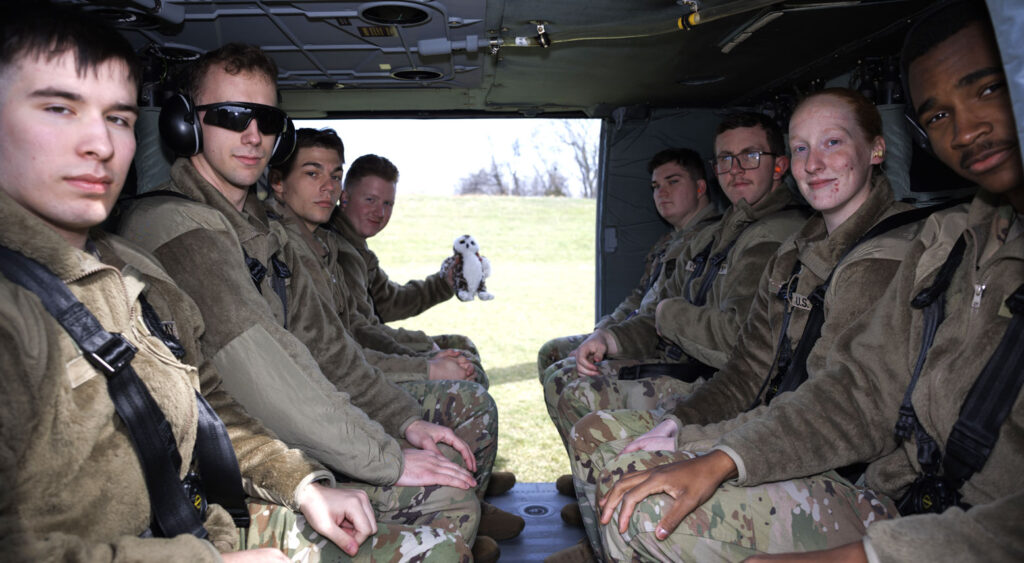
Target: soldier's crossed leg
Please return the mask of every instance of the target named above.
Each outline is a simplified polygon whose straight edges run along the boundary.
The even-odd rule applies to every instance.
[[[538,374],[543,385],[544,379],[544,375],[548,367],[558,361],[569,357],[570,353],[578,347],[589,335],[585,334],[580,334],[552,339],[546,342],[538,351]]]
[[[898,516],[892,501],[867,489],[858,489],[833,472],[810,477],[749,487],[723,485],[710,500],[690,514],[665,541],[655,537],[656,526],[673,501],[667,494],[652,495],[637,505],[625,534],[619,534],[616,521],[618,510],[608,525],[600,526],[601,540],[607,556],[615,560],[673,561],[739,561],[753,554],[827,549],[861,540],[870,522]],[[612,460],[599,477],[598,494],[605,494],[622,474],[690,458],[688,452],[631,452]]]

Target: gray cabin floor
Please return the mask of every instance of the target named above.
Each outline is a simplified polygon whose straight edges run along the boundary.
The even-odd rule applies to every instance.
[[[511,490],[500,496],[486,498],[488,502],[504,510],[521,516],[526,522],[523,532],[516,538],[500,542],[501,554],[499,562],[503,563],[534,562],[541,561],[547,556],[566,547],[572,546],[585,536],[583,529],[567,525],[561,520],[560,511],[565,504],[574,501],[573,497],[561,495],[556,491],[554,483],[517,483]]]

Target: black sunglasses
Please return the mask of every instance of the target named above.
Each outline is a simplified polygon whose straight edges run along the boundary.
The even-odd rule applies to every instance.
[[[261,104],[241,102],[224,102],[196,106],[197,111],[203,110],[207,112],[202,120],[204,124],[215,126],[238,132],[244,131],[255,117],[259,132],[268,135],[279,135],[285,131],[287,120],[287,114],[282,110],[278,108]]]

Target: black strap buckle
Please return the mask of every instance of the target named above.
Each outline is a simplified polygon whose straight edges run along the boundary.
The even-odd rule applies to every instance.
[[[94,351],[88,352],[87,357],[91,365],[108,376],[114,375],[130,364],[138,349],[119,333],[110,333],[108,338]]]
[[[659,336],[658,344],[656,346],[656,350],[665,354],[667,358],[675,362],[679,362],[683,357],[685,353],[683,349],[677,345]]]
[[[636,380],[640,377],[641,367],[640,365],[632,365],[630,366],[625,366],[619,369],[618,379],[628,381]]]

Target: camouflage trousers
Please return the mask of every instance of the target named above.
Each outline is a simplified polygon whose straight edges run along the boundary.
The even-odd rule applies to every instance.
[[[498,449],[498,416],[496,404],[485,388],[478,383],[462,381],[421,381],[401,383],[401,387],[422,404],[424,420],[452,429],[456,435],[469,445],[477,462],[477,469],[475,475],[477,496],[482,499],[490,478]],[[452,461],[461,462],[461,456],[452,448],[441,443],[440,450]]]
[[[555,409],[560,435],[568,437],[573,425],[587,414],[598,411],[628,409],[662,413],[671,408],[679,398],[689,395],[703,380],[690,383],[666,376],[627,380],[602,375],[588,378],[579,378],[567,384],[560,395]]]
[[[239,549],[270,547],[280,549],[292,562],[390,562],[435,561],[439,563],[473,561],[468,544],[461,535],[440,528],[427,525],[405,525],[387,522],[377,522],[377,533],[362,543],[358,552],[354,557],[348,555],[313,529],[301,514],[282,506],[250,499],[249,506],[251,521],[249,529],[239,530]],[[471,504],[476,502],[471,495],[467,495]]]
[[[618,380],[619,368],[654,360],[607,360],[598,365],[601,374],[593,377],[582,376],[577,372],[574,358],[567,358],[551,365],[546,371],[542,380],[544,397],[546,409],[564,444],[569,452],[569,438],[572,427],[581,418],[590,412],[625,408],[643,410],[665,409],[673,404],[676,398],[689,394],[695,385],[669,377],[646,378],[635,380]]]
[[[441,335],[434,335],[430,337],[439,348],[444,350],[449,349],[455,349],[468,352],[479,361],[480,356],[478,350],[472,340],[466,336],[457,334],[445,334]]]
[[[570,353],[578,347],[589,335],[588,333],[557,338],[548,341],[539,349],[537,360],[538,374],[542,384],[544,380],[546,370],[554,363],[569,357]]]
[[[617,510],[608,526],[596,525],[595,499],[606,493],[622,475],[694,457],[695,453],[680,451],[619,453],[632,439],[653,427],[656,419],[649,413],[630,411],[596,413],[583,418],[573,430],[574,474],[578,496],[587,497],[585,523],[589,519],[588,538],[595,528],[601,554],[610,560],[669,561],[739,561],[754,554],[825,549],[860,540],[871,522],[898,516],[891,500],[866,489],[857,488],[833,472],[803,478],[748,487],[722,485],[711,499],[688,516],[666,540],[658,540],[653,531],[673,500],[666,494],[652,495],[636,506],[626,534],[619,534],[616,526]]]

